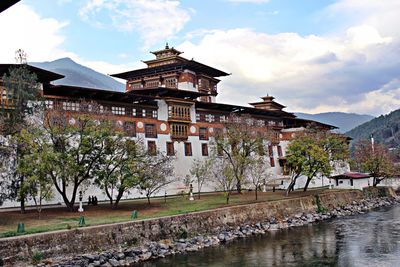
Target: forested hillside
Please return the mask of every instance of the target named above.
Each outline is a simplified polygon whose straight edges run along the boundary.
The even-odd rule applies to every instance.
[[[392,112],[386,115],[382,115],[365,123],[360,125],[349,131],[345,134],[351,137],[356,141],[362,139],[369,139],[372,133],[376,142],[384,144],[391,148],[400,148],[400,109]]]

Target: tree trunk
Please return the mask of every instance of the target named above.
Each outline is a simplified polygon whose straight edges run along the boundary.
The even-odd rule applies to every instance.
[[[25,214],[26,213],[25,204],[25,193],[22,193],[21,190],[19,190],[19,191],[18,195],[19,193],[20,203],[20,210],[21,214]],[[24,177],[22,176],[20,176],[20,187],[19,185],[20,189],[22,189],[21,188],[23,185],[24,181]]]
[[[201,186],[199,182],[198,184],[198,199],[200,199],[201,190]]]
[[[21,196],[20,203],[20,211],[23,215],[24,214],[26,213],[25,204],[25,197],[23,196]]]
[[[120,189],[118,192],[118,194],[116,198],[115,202],[113,206],[113,209],[117,209],[117,207],[120,201],[123,196],[124,191],[125,191],[124,189]]]
[[[288,187],[286,191],[286,196],[288,196],[288,194],[292,191],[294,191],[294,187],[296,182],[296,179],[292,180]]]
[[[107,187],[105,190],[106,194],[109,199],[110,204],[112,207],[113,203],[113,197],[112,196],[107,189]]]
[[[379,179],[378,177],[374,177],[373,182],[373,186],[375,187],[384,179]]]
[[[146,195],[148,201],[148,205],[152,204],[150,202],[150,195]]]
[[[255,199],[258,200],[258,187],[256,184],[255,191]]]
[[[241,194],[242,192],[241,182],[239,179],[236,185],[237,193]]]
[[[230,195],[230,191],[228,191],[226,199],[226,204],[229,204]]]
[[[303,191],[305,191],[303,192],[307,191],[310,181],[311,183],[312,178],[307,178],[307,180]]]

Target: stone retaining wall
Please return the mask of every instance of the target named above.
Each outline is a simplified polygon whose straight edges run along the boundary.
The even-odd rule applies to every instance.
[[[115,249],[119,247],[136,246],[143,242],[151,240],[153,241],[170,238],[179,238],[181,233],[189,233],[189,235],[208,234],[215,234],[225,227],[256,223],[272,217],[276,218],[278,221],[295,214],[314,212],[318,209],[315,196],[308,196],[299,198],[252,204],[223,208],[207,211],[174,216],[97,226],[38,234],[0,239],[0,259],[6,264],[24,261],[30,261],[34,251],[40,251],[45,258],[63,257],[87,253],[93,253],[105,250]],[[390,188],[371,188],[363,191],[339,191],[327,192],[319,195],[320,205],[325,209],[330,210],[336,207],[342,206],[364,198],[371,198],[383,196],[394,197],[396,193]]]

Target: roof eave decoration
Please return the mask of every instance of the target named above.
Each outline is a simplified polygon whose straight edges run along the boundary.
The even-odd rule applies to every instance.
[[[181,63],[177,63],[159,66],[155,67],[145,68],[110,75],[110,76],[127,80],[134,78],[140,77],[144,75],[150,75],[168,71],[174,71],[188,69],[204,73],[207,73],[214,77],[228,76],[229,74],[225,72],[192,60],[188,60],[187,62]]]
[[[26,65],[29,70],[30,71],[36,74],[39,82],[44,83],[64,78],[66,76],[57,73],[40,68],[28,64]],[[9,69],[13,67],[23,66],[20,64],[0,64],[0,71],[1,77],[4,73],[8,73]]]

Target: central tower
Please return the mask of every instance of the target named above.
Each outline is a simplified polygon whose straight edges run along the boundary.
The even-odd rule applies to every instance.
[[[189,60],[180,56],[183,52],[171,47],[167,43],[164,49],[151,52],[157,58],[144,61],[148,68],[139,69],[112,75],[112,76],[127,80],[126,85],[126,92],[132,92],[138,94],[150,94],[154,95],[155,91],[161,92],[160,88],[180,90],[181,94],[175,91],[174,96],[179,98],[180,96],[184,98],[191,92],[194,92],[199,101],[206,102],[214,102],[218,93],[217,86],[220,80],[216,77],[226,76],[230,74],[195,61],[193,59]]]

